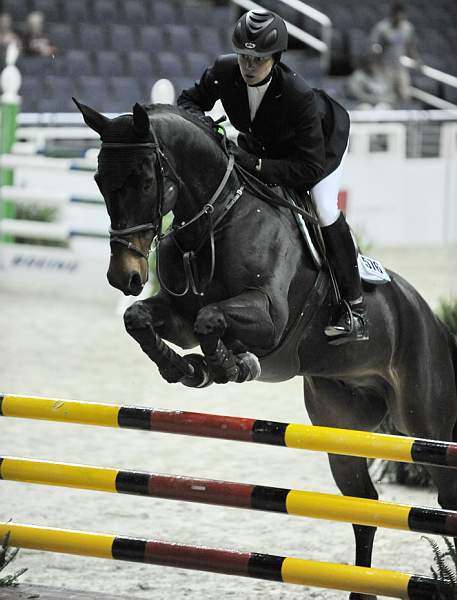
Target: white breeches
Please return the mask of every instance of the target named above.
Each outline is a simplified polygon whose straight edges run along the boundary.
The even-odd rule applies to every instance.
[[[338,200],[339,186],[342,174],[343,162],[347,152],[345,152],[339,166],[335,170],[317,184],[310,190],[311,198],[315,207],[321,227],[325,227],[331,225],[338,219],[340,212],[338,208]]]

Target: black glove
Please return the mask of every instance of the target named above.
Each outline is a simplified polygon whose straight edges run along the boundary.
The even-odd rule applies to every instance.
[[[202,122],[203,122],[211,128],[214,129],[218,128],[216,123],[210,116],[205,115],[199,117]]]
[[[221,127],[219,123],[220,123],[221,119],[216,120],[218,121],[213,120],[210,116],[205,115],[199,117],[202,122],[206,124],[205,125],[209,126],[212,131],[220,137],[223,137],[225,133],[223,128]]]
[[[258,157],[246,151],[237,145],[233,144],[230,149],[231,153],[234,155],[236,163],[248,171],[255,174],[257,171],[257,166],[259,162]]]

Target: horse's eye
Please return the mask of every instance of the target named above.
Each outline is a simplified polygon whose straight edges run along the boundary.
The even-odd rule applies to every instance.
[[[143,191],[148,191],[151,189],[152,185],[152,179],[146,179],[148,180],[144,180],[143,185],[142,184]]]

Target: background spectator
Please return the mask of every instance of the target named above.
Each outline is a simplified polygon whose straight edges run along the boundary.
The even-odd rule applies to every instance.
[[[23,37],[23,51],[25,55],[46,56],[50,56],[54,55],[57,49],[55,45],[51,42],[45,33],[44,28],[44,14],[38,11],[32,11],[27,17]]]
[[[5,65],[5,56],[7,47],[10,43],[15,42],[20,48],[21,44],[21,40],[17,33],[14,30],[12,24],[12,16],[8,13],[0,13],[0,69]]]
[[[411,82],[409,73],[400,61],[401,56],[406,55],[417,60],[417,55],[414,26],[406,19],[404,6],[402,2],[394,2],[391,7],[390,17],[377,23],[370,34],[372,51],[379,54],[384,67],[386,76],[390,79],[394,93],[399,101],[406,101],[410,99],[411,93]]]
[[[395,103],[395,96],[393,91],[391,79],[386,76],[384,67],[381,63],[379,55],[370,54],[361,58],[359,63],[359,67],[352,73],[347,82],[347,93],[350,98],[360,103],[356,108],[361,109],[366,109],[374,107],[381,109],[391,109]]]

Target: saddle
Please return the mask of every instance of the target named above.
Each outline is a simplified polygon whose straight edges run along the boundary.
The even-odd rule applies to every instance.
[[[313,224],[310,228],[310,224],[303,219],[300,213],[294,212],[294,216],[303,239],[318,269],[326,263],[325,248],[320,232],[320,228]],[[352,231],[353,240],[357,251],[357,255],[358,267],[361,279],[366,282],[373,285],[380,285],[385,284],[391,281],[390,276],[381,263],[376,259],[365,255],[360,252],[355,236]],[[287,190],[283,190],[283,193],[288,195],[291,202],[302,204],[306,211],[316,216],[314,207],[309,194],[300,197],[292,191]]]

